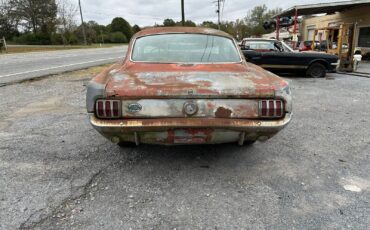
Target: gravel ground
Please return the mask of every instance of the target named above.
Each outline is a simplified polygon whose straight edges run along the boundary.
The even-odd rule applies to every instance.
[[[85,86],[92,73],[99,72],[101,67],[54,76],[49,78],[0,87],[0,214],[0,229],[229,229],[367,229],[370,225],[370,79],[344,75],[331,74],[327,79],[287,78],[291,83],[294,101],[294,118],[289,126],[273,138],[263,143],[258,142],[252,146],[239,147],[235,144],[208,146],[186,146],[168,147],[143,145],[138,147],[119,148],[102,137],[87,123],[85,111]]]

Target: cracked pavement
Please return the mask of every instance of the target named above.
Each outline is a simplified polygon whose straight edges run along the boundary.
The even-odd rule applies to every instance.
[[[43,79],[0,87],[0,214],[0,229],[175,229],[229,229],[233,228],[262,229],[268,228],[279,229],[296,228],[300,229],[335,228],[366,229],[370,224],[370,126],[369,113],[370,79],[330,73],[327,79],[290,78],[294,101],[294,118],[289,126],[273,138],[263,143],[258,142],[252,146],[239,147],[235,144],[204,146],[183,146],[169,147],[144,145],[137,147],[120,148],[100,136],[87,122],[85,110],[85,86],[93,74],[100,71],[102,66],[74,72],[62,74]]]

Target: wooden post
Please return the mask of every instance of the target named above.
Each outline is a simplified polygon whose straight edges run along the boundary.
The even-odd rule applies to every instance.
[[[1,44],[2,43],[0,47],[0,51],[1,53],[4,49],[6,53],[7,49],[7,46],[5,37],[1,38],[3,39],[0,39]]]
[[[5,51],[7,51],[7,45],[5,37],[3,37],[4,47],[5,47]]]
[[[294,28],[293,35],[294,33],[294,38],[296,38],[297,34],[297,27],[298,21],[297,23],[298,17],[298,10],[296,7],[295,12],[294,24]],[[297,42],[299,41],[294,41],[293,44],[293,49],[296,49],[297,47]]]

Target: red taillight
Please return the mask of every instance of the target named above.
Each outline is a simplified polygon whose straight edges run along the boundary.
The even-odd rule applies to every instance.
[[[113,108],[112,112],[114,117],[116,117],[120,116],[119,109],[119,101],[113,101]]]
[[[283,117],[284,111],[284,106],[282,101],[280,100],[261,100],[259,103],[259,116],[265,118],[278,118]]]
[[[117,118],[121,117],[121,104],[119,100],[106,100],[100,99],[96,101],[96,114],[98,118]]]

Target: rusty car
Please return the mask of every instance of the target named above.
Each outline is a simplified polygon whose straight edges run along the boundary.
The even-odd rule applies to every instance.
[[[234,38],[222,31],[206,28],[168,27],[158,27],[143,30],[134,35],[130,41],[125,59],[121,62],[113,65],[94,77],[87,86],[87,109],[89,120],[93,127],[112,142],[122,146],[129,143],[162,144],[168,145],[185,144],[212,144],[234,142],[240,145],[266,140],[275,135],[290,122],[292,115],[292,103],[289,85],[285,80],[251,63],[247,63]]]

